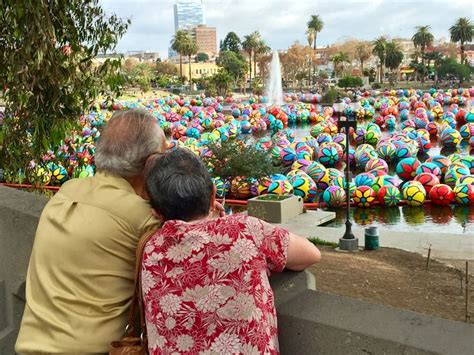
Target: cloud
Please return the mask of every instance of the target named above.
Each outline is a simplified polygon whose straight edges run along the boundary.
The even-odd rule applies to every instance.
[[[250,0],[204,0],[206,24],[217,28],[218,39],[222,39],[230,30],[242,37],[258,29],[271,48],[286,49],[296,40],[306,44],[306,24],[311,14],[319,14],[324,22],[324,28],[318,36],[318,43],[323,46],[348,37],[370,40],[382,35],[411,38],[415,27],[421,25],[430,25],[436,38],[449,38],[449,28],[459,16],[473,18],[474,4],[473,0],[433,0],[429,1],[415,0]],[[133,19],[127,34],[119,42],[118,51],[137,50],[159,51],[162,57],[166,57],[171,38],[174,33],[174,19],[173,6],[176,0],[101,0],[101,3],[109,13],[115,13],[121,17]]]

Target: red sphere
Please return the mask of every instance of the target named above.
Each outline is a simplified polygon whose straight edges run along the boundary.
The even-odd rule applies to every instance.
[[[438,205],[447,205],[451,204],[454,200],[455,199],[455,195],[451,187],[445,184],[437,184],[432,187],[429,194],[429,197],[432,203]]]
[[[429,173],[421,173],[414,178],[414,180],[420,182],[423,186],[425,189],[427,194],[429,194],[433,186],[440,184],[440,180],[439,179],[436,175]]]

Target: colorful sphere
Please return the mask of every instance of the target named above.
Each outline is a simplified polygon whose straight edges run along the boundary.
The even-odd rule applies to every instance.
[[[289,180],[284,179],[286,180],[273,180],[267,190],[269,194],[284,195],[291,194],[293,191],[293,187]]]
[[[299,196],[303,198],[305,202],[312,201],[315,197],[317,193],[317,187],[313,180],[308,176],[303,176],[297,175],[292,179],[293,193],[294,195]]]
[[[396,172],[398,176],[402,179],[406,181],[411,180],[415,177],[417,173],[416,172],[421,163],[418,159],[414,158],[404,158],[397,164],[396,168]]]
[[[455,195],[451,187],[445,184],[437,184],[431,188],[429,195],[429,197],[432,203],[436,205],[447,205],[451,204],[454,200],[455,199]]]
[[[470,171],[464,166],[462,165],[451,165],[447,170],[445,174],[444,175],[444,182],[451,187],[455,186],[457,180],[462,177],[470,175]]]
[[[402,188],[402,196],[403,198],[409,206],[422,206],[426,198],[426,192],[421,183],[414,181],[408,181]]]
[[[356,187],[353,197],[353,200],[357,207],[366,207],[364,208],[370,207],[373,202],[374,202],[376,195],[374,191],[371,187],[365,186]]]
[[[416,170],[416,174],[419,175],[423,173],[429,173],[434,175],[438,177],[439,179],[441,176],[441,170],[435,163],[429,162],[423,162],[425,163],[421,163]]]
[[[387,185],[381,187],[378,193],[378,199],[382,206],[391,207],[399,206],[398,205],[401,199],[401,194],[399,190],[396,186],[391,185]]]
[[[321,145],[318,154],[318,158],[321,163],[325,166],[326,166],[330,167],[335,165],[339,160],[339,155],[337,150],[334,146],[327,144]]]
[[[343,188],[338,186],[329,186],[323,193],[322,195],[322,199],[324,203],[325,203],[330,207],[340,207],[345,203],[346,199],[346,194]]]
[[[431,173],[421,173],[416,176],[414,180],[421,183],[425,189],[425,190],[428,195],[432,187],[438,184],[440,184],[440,179],[435,175]]]
[[[447,169],[451,164],[451,162],[446,156],[442,155],[435,155],[437,156],[433,156],[427,159],[426,162],[431,162],[437,165],[440,169],[442,174],[445,174]]]
[[[467,205],[473,205],[474,203],[474,185],[470,184],[463,183],[461,184],[456,185],[453,191],[455,196],[455,200],[458,204]]]

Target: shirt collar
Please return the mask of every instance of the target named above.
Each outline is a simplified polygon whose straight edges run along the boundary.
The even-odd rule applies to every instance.
[[[104,182],[108,183],[122,190],[135,194],[135,191],[128,181],[124,178],[117,175],[112,174],[101,171],[99,171],[95,173],[95,177],[100,180]]]

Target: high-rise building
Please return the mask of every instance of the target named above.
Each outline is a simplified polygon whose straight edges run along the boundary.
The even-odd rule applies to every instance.
[[[184,29],[189,30],[199,25],[205,25],[205,21],[203,0],[176,0],[174,7],[175,32],[179,30]]]
[[[191,30],[191,34],[195,40],[198,47],[198,52],[202,52],[206,53],[210,57],[214,57],[217,53],[217,42],[216,27],[208,27],[204,25],[198,25]]]

